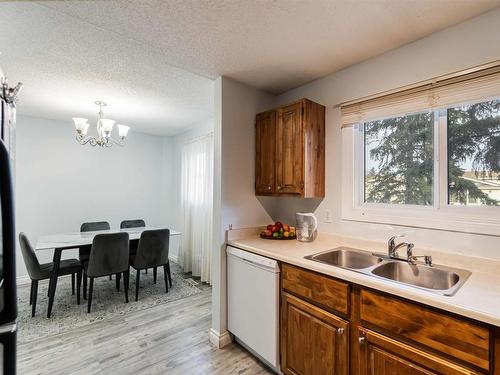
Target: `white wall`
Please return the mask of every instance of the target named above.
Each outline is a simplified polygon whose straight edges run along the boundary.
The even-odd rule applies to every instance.
[[[340,219],[341,193],[341,163],[342,159],[340,121],[340,110],[332,108],[339,103],[381,92],[500,59],[500,10],[496,10],[442,31],[423,39],[328,76],[279,96],[278,101],[283,104],[305,96],[327,106],[327,139],[326,198],[322,201],[287,198],[277,198],[278,212],[275,218],[293,222],[295,212],[314,209],[321,222],[325,217],[325,210],[329,209],[333,211],[333,220],[331,224],[321,223],[320,230],[327,232],[344,234],[385,241],[393,232],[406,232],[418,247],[436,248],[478,256],[500,258],[499,246],[500,237],[475,235],[434,230],[421,229],[395,228],[389,226],[365,223],[345,222]]]
[[[272,220],[265,207],[269,202],[261,203],[254,193],[255,114],[273,107],[275,97],[232,80],[225,77],[216,80],[215,87],[214,151],[214,254],[212,262],[213,286],[212,329],[218,334],[227,331],[226,312],[226,263],[224,241],[224,233],[231,223],[234,228],[249,227],[268,223]]]
[[[169,191],[163,187],[165,177],[161,170],[164,159],[164,139],[160,137],[131,132],[124,148],[116,147],[103,149],[79,145],[74,138],[74,129],[70,122],[61,122],[30,117],[19,116],[17,126],[16,192],[17,232],[24,231],[33,243],[43,234],[78,231],[82,222],[106,220],[110,223],[112,228],[118,228],[122,219],[143,218],[149,226],[168,226],[167,217],[164,211],[164,198]],[[17,270],[18,276],[26,275],[24,264],[20,251],[17,251]],[[52,261],[52,250],[38,253],[41,262]],[[67,256],[75,256],[69,252],[62,253]]]

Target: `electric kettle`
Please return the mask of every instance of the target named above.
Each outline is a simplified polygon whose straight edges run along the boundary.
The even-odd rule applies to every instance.
[[[307,242],[311,242],[315,240],[317,236],[317,231],[318,223],[317,219],[313,213],[296,213],[296,233],[298,241]]]

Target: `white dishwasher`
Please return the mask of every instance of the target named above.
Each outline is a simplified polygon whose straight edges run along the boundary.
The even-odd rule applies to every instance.
[[[229,246],[226,250],[227,258],[227,285],[228,307],[228,330],[235,336],[236,340],[279,373],[279,264],[274,260]]]

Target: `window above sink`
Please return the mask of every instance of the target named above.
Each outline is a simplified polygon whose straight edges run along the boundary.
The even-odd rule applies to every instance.
[[[500,235],[500,88],[485,84],[492,94],[483,93],[484,97],[479,97],[475,91],[479,86],[472,80],[443,92],[444,101],[430,89],[423,93],[403,94],[397,100],[392,97],[377,99],[360,104],[355,115],[354,109],[343,113],[342,144],[343,165],[342,178],[342,219],[349,220],[449,230],[470,233]],[[497,72],[489,78],[500,85],[500,67]],[[454,93],[458,88],[464,92]],[[353,122],[347,126],[344,122]]]

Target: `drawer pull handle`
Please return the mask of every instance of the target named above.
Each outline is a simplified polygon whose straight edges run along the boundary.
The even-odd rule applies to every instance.
[[[338,334],[340,335],[344,334],[345,330],[344,328],[338,328],[337,331]]]

